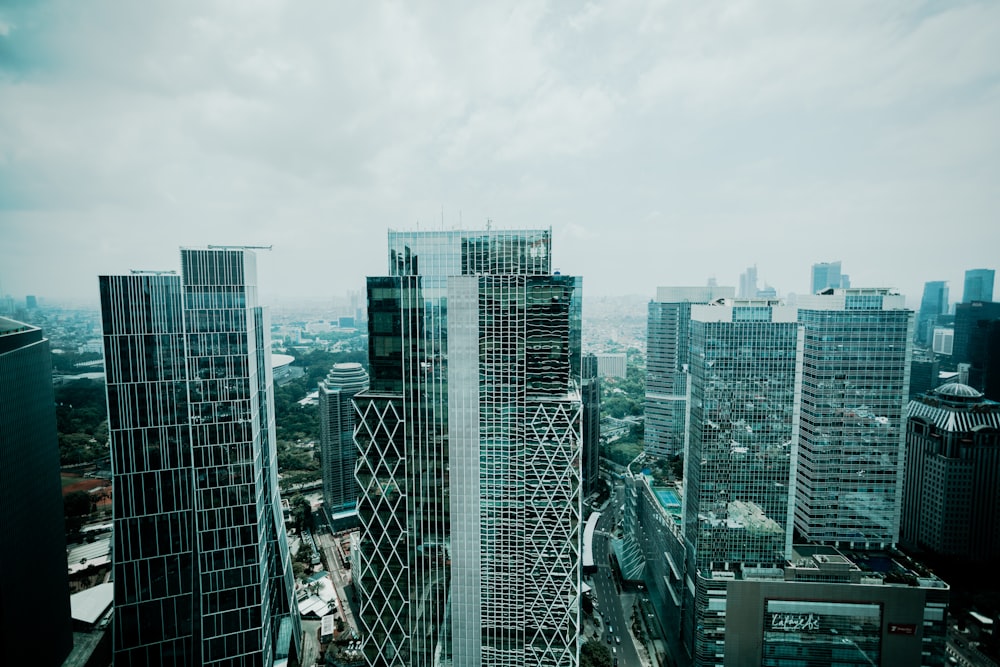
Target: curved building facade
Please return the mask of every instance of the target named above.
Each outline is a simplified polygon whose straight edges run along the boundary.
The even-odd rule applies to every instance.
[[[353,439],[354,428],[356,421],[352,400],[355,395],[369,388],[369,376],[360,363],[336,363],[323,382],[319,382],[319,406],[321,441],[321,462],[324,504],[328,514],[355,507],[357,503],[358,487],[354,472],[357,454]]]
[[[951,382],[916,398],[909,403],[906,437],[906,476],[903,493],[902,540],[906,543],[943,555],[976,560],[993,560],[1000,556],[1000,512],[996,500],[996,490],[1000,482],[1000,403],[986,399],[982,393],[970,386]]]

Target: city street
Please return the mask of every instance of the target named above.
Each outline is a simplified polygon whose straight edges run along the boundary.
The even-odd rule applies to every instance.
[[[618,667],[641,667],[642,663],[634,645],[627,623],[627,616],[621,607],[619,584],[610,564],[609,555],[611,551],[610,538],[620,517],[621,497],[621,488],[613,493],[612,498],[599,519],[594,535],[593,547],[594,559],[597,571],[592,578],[592,596],[595,601],[595,614],[599,613],[603,615],[601,641],[607,646],[614,649],[612,658],[617,658]],[[607,644],[610,636],[611,643]]]

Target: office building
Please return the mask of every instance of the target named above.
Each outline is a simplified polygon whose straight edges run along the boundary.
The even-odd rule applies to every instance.
[[[848,275],[842,273],[840,261],[812,264],[810,293],[815,294],[830,288],[850,288],[850,280]]]
[[[683,451],[686,428],[686,412],[688,345],[691,305],[695,303],[708,303],[720,298],[733,298],[736,290],[732,287],[706,286],[696,287],[658,287],[656,299],[648,304],[647,337],[645,453],[662,457],[675,455]]]
[[[932,341],[933,329],[938,322],[939,316],[947,314],[949,309],[948,288],[946,281],[931,281],[925,283],[919,311],[917,318],[917,325],[915,333],[915,341],[924,346],[929,347]]]
[[[354,398],[361,421],[357,430],[360,540],[357,580],[366,657],[370,665],[432,665],[446,659],[456,665],[574,665],[578,664],[581,440],[579,279],[551,274],[550,231],[540,230],[389,232],[389,276],[368,278],[370,389]]]
[[[596,353],[595,356],[597,362],[598,376],[602,378],[618,378],[623,379],[627,377],[627,357],[626,353]]]
[[[995,271],[992,269],[972,269],[965,272],[964,285],[962,303],[969,303],[974,301],[993,302],[993,290],[995,279]]]
[[[594,354],[582,355],[581,376],[581,399],[583,403],[582,444],[582,466],[583,492],[586,497],[598,491],[600,482],[599,473],[600,443],[600,404],[601,400],[600,381],[597,370],[597,360]]]
[[[800,401],[801,421],[795,526],[807,541],[858,548],[887,548],[898,540],[905,416],[912,347],[912,311],[906,309],[904,296],[886,289],[829,289],[819,294],[799,298],[798,319],[804,329],[803,375]]]
[[[738,284],[739,288],[736,296],[741,299],[751,299],[756,298],[758,278],[756,265],[747,268],[740,276]]]
[[[64,516],[60,482],[60,466],[49,341],[38,327],[0,317],[0,491],[3,511],[0,515],[0,532],[5,542],[0,552],[0,635],[0,664],[60,666],[73,647],[64,530]]]
[[[935,355],[925,350],[914,349],[910,366],[910,381],[908,397],[911,400],[918,395],[931,390],[940,384],[939,375],[939,363]]]
[[[689,442],[685,457],[683,522],[687,566],[685,594],[685,632],[696,664],[714,664],[723,654],[722,640],[726,630],[725,617],[718,615],[712,597],[742,564],[772,568],[791,557],[794,474],[799,438],[799,418],[795,398],[801,382],[802,336],[795,309],[767,300],[728,300],[707,305],[691,305],[690,335]]]
[[[1000,556],[1000,507],[997,503],[997,490],[1000,486],[1000,403],[985,399],[982,393],[967,385],[951,382],[918,397],[909,403],[906,436],[906,478],[903,495],[902,539],[906,544],[941,555],[993,564]]]
[[[933,328],[933,335],[931,347],[933,353],[942,356],[951,356],[953,353],[954,339],[954,327],[943,327],[937,326]]]
[[[324,381],[320,382],[318,393],[319,406],[321,467],[323,486],[324,508],[329,518],[339,512],[356,508],[358,492],[355,470],[357,456],[353,435],[356,421],[352,399],[358,393],[368,388],[368,375],[360,363],[339,363],[334,365]]]
[[[144,272],[100,277],[110,439],[114,485],[114,597],[113,646],[116,664],[235,665],[282,665],[297,653],[300,642],[299,618],[294,605],[294,589],[278,494],[268,316],[257,299],[255,255],[250,249],[181,249],[182,273]]]
[[[956,306],[953,353],[952,360],[957,364],[968,364],[968,384],[985,393],[986,397],[992,400],[1000,400],[1000,303],[974,301],[969,303],[963,303]]]
[[[789,558],[769,568],[754,563],[739,563],[701,578],[695,596],[705,608],[700,616],[688,617],[681,602],[689,596],[681,523],[683,501],[674,485],[658,486],[650,476],[626,474],[626,530],[641,547],[641,580],[648,592],[638,598],[638,620],[654,645],[666,647],[658,657],[661,664],[695,665],[763,665],[792,666],[833,664],[857,667],[876,665],[911,666],[945,664],[946,616],[949,592],[948,584],[896,551],[854,551],[822,545],[792,544]],[[709,642],[697,639],[706,632],[711,633]],[[630,511],[634,513],[634,526],[629,529]],[[634,498],[635,510],[628,510]]]

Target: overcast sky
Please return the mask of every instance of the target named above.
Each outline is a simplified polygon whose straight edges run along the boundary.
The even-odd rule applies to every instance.
[[[1000,264],[1000,2],[851,1],[633,2],[566,3],[165,1],[5,1],[0,4],[0,291],[18,296],[97,298],[97,274],[179,268],[178,245],[273,244],[275,250],[261,260],[264,295],[326,299],[363,286],[363,276],[386,273],[386,229],[419,229],[551,226],[555,264],[563,273],[583,275],[585,294],[649,294],[660,284],[704,284],[709,275],[733,286],[749,264],[782,294],[807,291],[811,263],[841,259],[855,286],[895,286],[915,300],[926,280],[950,280],[953,301],[960,297],[963,270]]]

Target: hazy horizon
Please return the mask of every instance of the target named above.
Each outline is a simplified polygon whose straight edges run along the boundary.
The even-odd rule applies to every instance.
[[[750,2],[737,5],[668,5],[640,1],[575,9],[541,3],[491,3],[480,6],[300,3],[152,2],[139,4],[53,0],[0,7],[0,293],[97,302],[97,275],[140,269],[180,269],[178,247],[217,244],[274,245],[259,261],[264,298],[320,300],[363,289],[365,276],[386,273],[386,229],[553,227],[553,264],[563,273],[583,276],[585,295],[653,294],[659,285],[735,284],[748,265],[782,295],[808,292],[811,264],[839,260],[855,286],[894,287],[918,304],[924,281],[949,280],[952,302],[960,300],[965,269],[1000,268],[1000,122],[1000,3],[834,3]]]

